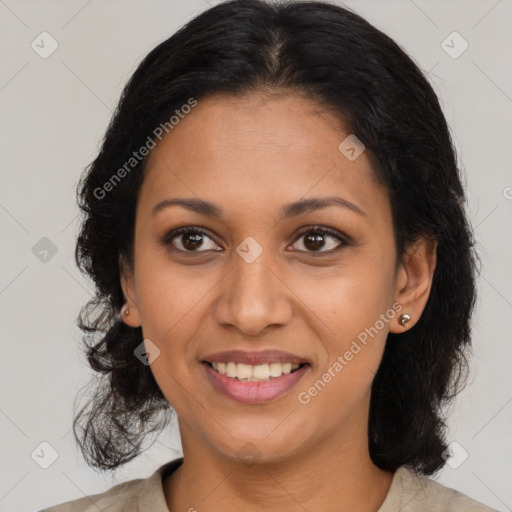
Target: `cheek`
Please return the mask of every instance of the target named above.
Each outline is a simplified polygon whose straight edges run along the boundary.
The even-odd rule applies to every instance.
[[[324,302],[318,301],[316,311],[319,317],[325,318],[328,312],[332,313],[328,321],[328,328],[319,323],[317,325],[322,325],[322,332],[319,336],[325,349],[324,356],[320,358],[319,363],[310,380],[298,391],[303,393],[298,401],[303,404],[309,400],[311,408],[310,414],[324,415],[327,408],[332,416],[331,423],[336,424],[342,421],[350,411],[354,411],[368,395],[374,378],[382,359],[389,327],[389,320],[385,321],[381,320],[381,315],[389,311],[372,293],[364,297],[358,292],[347,292],[336,295],[332,294],[330,300]],[[322,306],[326,314],[322,315]]]
[[[385,262],[378,269],[375,265],[365,264],[359,259],[359,264],[330,269],[322,274],[308,275],[307,272],[296,273],[293,284],[294,293],[300,298],[305,306],[304,315],[309,308],[309,316],[316,319],[316,323],[321,328],[326,339],[333,340],[332,346],[342,351],[346,344],[374,325],[390,306],[390,299],[391,281],[385,271]],[[379,331],[384,327],[379,324]]]
[[[390,283],[383,277],[383,269],[379,270],[369,264],[356,269],[338,271],[338,277],[331,276],[322,280],[320,286],[318,281],[315,287],[307,287],[304,282],[301,291],[314,314],[309,316],[315,322],[319,337],[325,349],[325,356],[321,359],[319,371],[325,378],[331,388],[352,388],[361,390],[370,386],[382,358],[390,322],[395,314],[390,303]]]
[[[145,337],[154,337],[164,342],[181,339],[183,335],[197,324],[197,316],[201,308],[202,300],[205,300],[212,285],[208,276],[198,269],[192,272],[190,268],[181,269],[179,265],[171,265],[169,258],[164,254],[141,251],[138,262],[140,266],[136,270],[136,291],[138,307],[141,314],[141,320]]]

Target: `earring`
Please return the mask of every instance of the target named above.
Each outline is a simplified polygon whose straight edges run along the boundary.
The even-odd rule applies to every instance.
[[[410,321],[411,317],[409,314],[405,313],[399,316],[399,323],[403,326],[404,326]]]
[[[123,314],[126,316],[129,315],[129,308],[124,309],[124,308],[123,306],[124,312],[123,310]]]

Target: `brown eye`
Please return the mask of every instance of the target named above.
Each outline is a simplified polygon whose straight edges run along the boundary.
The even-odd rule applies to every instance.
[[[219,250],[217,245],[205,230],[199,228],[185,227],[173,231],[166,236],[162,242],[166,245],[171,244],[176,250],[184,252],[204,252],[207,250]],[[212,242],[208,248],[206,240]]]
[[[340,249],[347,244],[342,235],[336,231],[328,228],[316,227],[312,229],[307,228],[301,232],[298,240],[304,239],[301,243],[295,242],[294,245],[300,245],[296,248],[300,251],[315,253],[332,253]],[[304,249],[300,247],[302,245]]]

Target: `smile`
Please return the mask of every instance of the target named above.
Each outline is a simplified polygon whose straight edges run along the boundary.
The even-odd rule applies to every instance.
[[[254,365],[233,362],[208,362],[215,371],[230,378],[238,380],[242,382],[265,382],[291,373],[300,368],[301,364],[283,363],[270,363]]]
[[[262,404],[275,401],[289,393],[311,369],[311,365],[307,360],[300,356],[276,350],[250,351],[232,350],[208,354],[200,360],[204,372],[214,391],[234,401],[249,404]]]

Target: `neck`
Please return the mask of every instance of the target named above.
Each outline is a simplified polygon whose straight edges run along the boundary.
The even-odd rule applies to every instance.
[[[195,438],[189,443],[183,442],[184,462],[164,483],[164,492],[170,512],[181,510],[208,512],[243,510],[249,512],[275,508],[284,512],[300,509],[343,512],[357,510],[361,512],[377,512],[387,495],[394,474],[382,470],[373,464],[368,453],[367,436],[342,436],[338,434],[323,443],[284,460],[259,463],[248,466],[239,461],[221,455]],[[361,432],[361,424],[356,431]]]

